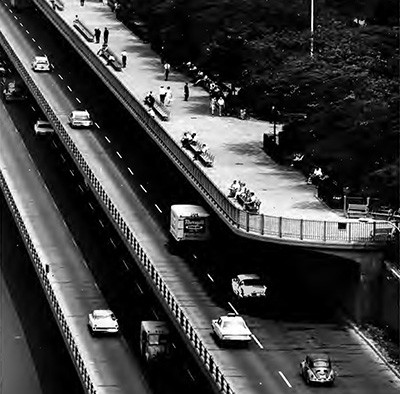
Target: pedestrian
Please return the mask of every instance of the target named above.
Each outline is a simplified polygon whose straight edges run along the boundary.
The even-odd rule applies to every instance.
[[[165,81],[168,81],[168,78],[170,70],[170,65],[167,61],[164,65],[165,75]]]
[[[99,28],[95,28],[94,32],[95,38],[95,42],[98,44],[100,41],[101,34],[101,30]]]
[[[121,53],[122,67],[125,68],[126,68],[127,60],[127,54],[125,50],[124,49]]]
[[[80,5],[83,6],[84,6],[84,4],[85,0],[80,0]]]
[[[211,115],[214,115],[216,108],[216,103],[217,105],[216,99],[215,97],[211,97],[210,102],[210,107]]]
[[[154,99],[153,93],[154,92],[150,91],[147,96],[146,96],[144,101],[147,106],[151,108],[153,108],[155,101],[155,97]]]
[[[170,106],[172,102],[172,98],[173,96],[172,91],[169,85],[167,88],[165,100],[165,105],[169,106],[169,104]]]
[[[78,23],[79,22],[79,18],[78,15],[75,15],[75,17],[73,21],[73,23]]]
[[[103,37],[103,41],[106,46],[108,44],[109,32],[108,28],[106,26],[104,29]]]
[[[166,90],[162,84],[159,89],[159,98],[161,103],[164,104],[166,96]]]
[[[51,0],[51,3],[53,10],[56,10],[56,7],[55,0]]]
[[[107,65],[111,65],[115,60],[115,57],[113,55],[109,55],[108,59],[107,60]]]
[[[184,86],[184,101],[188,101],[189,95],[189,86],[187,81]]]
[[[223,97],[221,96],[220,96],[217,102],[218,106],[219,117],[220,116],[222,116],[222,113],[225,105],[225,101]]]

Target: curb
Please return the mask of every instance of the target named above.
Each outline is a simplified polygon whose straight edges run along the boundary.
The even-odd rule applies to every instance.
[[[346,318],[346,323],[350,326],[363,341],[367,343],[367,344],[374,352],[384,363],[398,379],[400,382],[400,373],[396,368],[392,366],[383,354],[371,340],[365,336],[362,332],[354,323],[347,319]]]

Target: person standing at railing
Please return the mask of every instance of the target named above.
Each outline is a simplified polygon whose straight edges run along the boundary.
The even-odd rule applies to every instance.
[[[106,46],[108,43],[109,35],[109,31],[107,27],[105,27],[104,30],[103,37],[103,41]]]
[[[126,68],[127,62],[127,53],[124,49],[121,53],[121,57],[122,65],[123,68]]]
[[[187,81],[184,86],[184,101],[188,101],[189,97],[189,86]]]
[[[100,42],[101,34],[101,30],[99,28],[95,28],[94,30],[95,42],[98,44]]]

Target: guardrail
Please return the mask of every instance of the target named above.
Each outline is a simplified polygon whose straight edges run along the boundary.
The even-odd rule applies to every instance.
[[[168,308],[176,319],[177,323],[192,345],[194,350],[222,393],[235,394],[216,362],[203,343],[199,335],[191,324],[185,313],[152,263],[132,231],[124,220],[96,177],[78,149],[64,128],[54,112],[38,88],[6,39],[2,32],[0,32],[0,44],[12,61],[16,69],[24,80],[27,86],[57,133],[76,164],[80,169],[89,185],[97,197],[107,209],[109,214],[117,225],[126,243],[130,246],[139,262],[139,266],[157,290],[161,300]],[[76,344],[72,354],[76,353],[79,360],[77,367],[85,373],[84,378],[91,382],[78,351]],[[67,340],[75,344],[64,317],[62,317],[60,323],[68,331]],[[28,235],[21,218],[24,233]],[[33,247],[29,237],[29,247]],[[90,394],[96,391],[89,391]],[[94,390],[92,383],[91,389]]]
[[[86,61],[89,66],[96,72],[147,132],[158,144],[179,169],[211,203],[215,209],[235,231],[260,238],[281,240],[288,243],[294,243],[301,246],[306,246],[311,244],[315,247],[354,246],[364,247],[368,245],[382,244],[381,237],[375,237],[376,224],[351,222],[345,219],[341,222],[287,218],[247,212],[237,207],[230,201],[225,193],[221,191],[199,166],[195,164],[188,154],[181,149],[177,142],[173,140],[158,121],[151,117],[140,101],[131,94],[116,76],[104,66],[90,49],[60,16],[53,12],[45,0],[34,0],[34,2],[46,15]]]
[[[71,332],[61,307],[57,299],[57,297],[47,276],[46,271],[42,263],[35,247],[30,237],[14,199],[3,174],[0,169],[0,186],[16,223],[31,258],[34,264],[35,269],[43,287],[45,290],[46,296],[58,323],[60,327],[65,340],[69,346],[69,350],[73,357],[76,367],[80,374],[80,378],[83,383],[87,393],[92,394],[96,394],[97,392],[92,381],[84,362],[80,354],[79,349]]]

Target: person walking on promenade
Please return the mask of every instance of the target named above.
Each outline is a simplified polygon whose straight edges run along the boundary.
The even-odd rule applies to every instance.
[[[164,65],[165,75],[165,81],[168,81],[168,78],[170,70],[170,65],[167,61]]]
[[[107,27],[105,27],[104,30],[103,37],[103,41],[106,46],[108,43],[109,35],[109,31]]]
[[[99,28],[95,28],[94,31],[95,38],[95,42],[98,44],[100,41],[101,34],[101,30]]]
[[[210,107],[211,115],[214,115],[216,108],[216,99],[215,97],[211,97],[210,102]]]
[[[173,96],[172,91],[169,85],[167,88],[165,100],[165,105],[169,106],[170,104],[171,106]]]
[[[80,0],[80,5],[83,6],[84,6],[84,4],[85,0]]]
[[[166,96],[166,90],[162,84],[159,89],[159,98],[161,103],[164,104]]]
[[[121,53],[122,67],[125,68],[126,68],[127,62],[127,54],[125,50],[124,49]]]
[[[225,101],[223,97],[221,96],[220,96],[217,102],[218,106],[219,117],[220,116],[222,116],[222,113],[225,105]]]
[[[189,86],[187,81],[184,86],[184,101],[188,101],[189,97]]]

